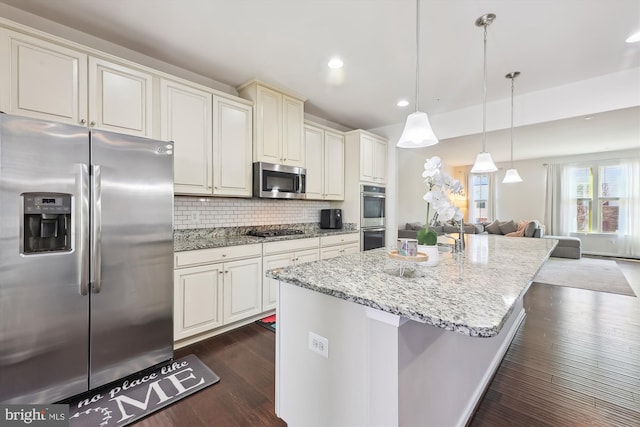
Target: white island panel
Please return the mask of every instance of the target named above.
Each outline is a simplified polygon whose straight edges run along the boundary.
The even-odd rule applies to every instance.
[[[331,426],[453,426],[465,424],[499,364],[524,316],[522,300],[531,281],[557,243],[539,239],[478,236],[469,239],[465,254],[445,254],[436,268],[416,269],[410,277],[399,277],[382,249],[307,264],[268,273],[279,280],[276,385],[276,412],[290,425]],[[308,340],[309,331],[325,337],[329,344],[329,357],[325,358],[310,350]]]

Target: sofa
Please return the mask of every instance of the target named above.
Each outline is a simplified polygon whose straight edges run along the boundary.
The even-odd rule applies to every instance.
[[[398,238],[407,238],[416,239],[418,230],[425,228],[425,225],[418,222],[406,223],[405,228],[398,230]],[[441,235],[459,232],[459,227],[448,224],[438,224],[438,225],[428,227],[435,231],[439,235]],[[468,234],[477,234],[484,233],[484,229],[482,225],[478,224],[463,224],[463,231]]]
[[[555,257],[577,259],[581,259],[581,242],[579,238],[566,236],[544,235],[544,226],[536,220],[516,222],[512,220],[507,221],[493,220],[495,221],[479,224],[463,224],[464,232],[468,234],[485,234],[508,235],[519,237],[549,238],[558,240],[558,244],[554,249],[550,256]],[[398,238],[411,238],[415,239],[417,236],[417,231],[425,227],[424,225],[417,223],[407,223],[404,229],[398,229]],[[448,224],[429,227],[439,235],[453,233],[458,233],[459,228]]]

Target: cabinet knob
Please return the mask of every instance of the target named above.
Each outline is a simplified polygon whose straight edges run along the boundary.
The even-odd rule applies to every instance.
[[[229,272],[229,270],[227,270],[226,269],[225,274],[228,274]]]
[[[227,256],[226,254],[222,254],[222,256],[223,258]]]
[[[223,274],[225,272],[221,270],[220,269],[219,274]]]
[[[89,125],[92,127],[93,127],[97,124],[96,123],[95,121],[91,121]]]
[[[79,123],[83,125],[86,124],[86,119],[82,118],[84,119],[80,119]]]

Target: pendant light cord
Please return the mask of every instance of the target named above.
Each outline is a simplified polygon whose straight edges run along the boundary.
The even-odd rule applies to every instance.
[[[483,59],[484,63],[483,69],[484,73],[483,82],[483,124],[482,147],[482,152],[486,152],[485,146],[486,138],[486,102],[487,82],[486,84],[487,76],[487,29],[488,23],[484,23],[484,55]]]
[[[419,40],[420,28],[419,24],[420,14],[420,0],[416,0],[416,73],[415,96],[415,111],[418,112],[419,110],[419,102],[418,98],[419,90]]]
[[[514,104],[514,82],[515,76],[514,74],[512,78],[511,76],[511,125],[510,134],[511,156],[511,169],[513,169],[513,126]]]

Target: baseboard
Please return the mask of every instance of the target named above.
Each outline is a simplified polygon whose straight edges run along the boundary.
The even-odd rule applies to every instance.
[[[513,339],[520,325],[526,316],[525,308],[522,308],[518,314],[512,326],[509,330],[507,335],[487,369],[482,379],[476,388],[473,396],[469,401],[467,406],[461,415],[458,426],[465,426],[474,414],[476,409],[484,395],[485,391],[489,386]]]
[[[187,346],[207,339],[215,336],[254,322],[270,315],[275,314],[275,309],[273,309],[247,318],[215,329],[174,342],[174,350],[176,350]]]

